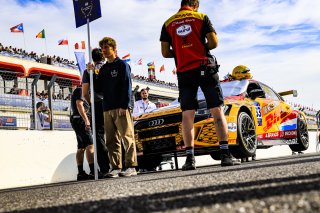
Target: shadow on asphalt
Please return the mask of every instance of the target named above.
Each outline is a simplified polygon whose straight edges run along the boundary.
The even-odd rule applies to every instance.
[[[152,178],[147,180],[137,181],[138,182],[157,181],[155,180],[171,179],[185,177],[197,175],[214,174],[229,172],[240,171],[262,168],[285,166],[305,163],[316,162],[320,161],[320,156],[303,156],[305,157],[300,157],[299,161],[293,161],[296,159],[289,158],[290,162],[273,163],[275,162],[262,165],[261,164],[255,165],[259,162],[247,164],[242,164],[243,166],[239,165],[230,167],[221,167],[221,170],[209,171],[203,172],[200,170],[183,171],[180,173],[184,175],[175,175],[171,177],[165,176],[167,177],[157,178]],[[302,159],[300,158],[308,158],[306,159],[300,160]],[[217,166],[220,167],[220,165]]]
[[[299,176],[252,181],[239,183],[225,184],[203,187],[174,191],[144,195],[127,197],[121,198],[87,202],[76,204],[65,205],[56,207],[41,208],[24,210],[19,212],[94,212],[150,212],[170,210],[174,210],[184,208],[198,207],[216,204],[224,204],[229,202],[246,201],[253,199],[265,199],[269,197],[276,196],[291,195],[318,190],[320,187],[320,174],[309,174]],[[287,163],[283,163],[268,165],[267,166],[287,165],[294,164],[294,162],[289,162]],[[309,162],[319,161],[319,157],[318,159],[314,159],[302,160]],[[242,168],[238,168],[233,170],[238,170]],[[254,169],[251,167],[247,169]],[[296,163],[302,163],[300,161]]]

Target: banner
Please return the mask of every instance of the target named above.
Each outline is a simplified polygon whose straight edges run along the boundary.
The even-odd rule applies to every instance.
[[[89,17],[89,22],[91,22],[101,17],[101,11],[100,4],[100,0],[73,0],[74,10],[75,15],[76,27],[77,28],[83,25],[87,24],[87,20]]]
[[[85,54],[84,52],[74,52],[75,54],[75,58],[76,56],[77,63],[80,73],[81,78],[82,78],[84,70],[86,69]]]

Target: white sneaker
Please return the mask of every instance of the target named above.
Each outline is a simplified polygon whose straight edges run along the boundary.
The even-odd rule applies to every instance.
[[[233,157],[232,158],[233,165],[241,165],[241,160],[239,159],[237,159]]]
[[[137,175],[136,169],[132,167],[133,168],[128,168],[124,171],[120,172],[119,175],[122,176],[126,177],[133,176]]]
[[[115,170],[110,170],[112,171],[108,173],[103,177],[110,178],[115,178],[120,176],[118,175],[122,172],[121,171],[120,169],[113,169]]]

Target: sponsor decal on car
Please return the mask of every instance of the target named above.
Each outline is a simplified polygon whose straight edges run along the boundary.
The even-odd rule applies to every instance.
[[[236,132],[237,130],[237,124],[235,123],[228,123],[228,130],[231,132]]]
[[[152,120],[148,122],[148,126],[151,127],[162,125],[164,123],[164,119],[155,119],[157,120]]]

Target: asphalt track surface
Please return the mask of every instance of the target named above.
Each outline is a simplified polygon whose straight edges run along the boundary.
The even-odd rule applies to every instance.
[[[232,167],[221,167],[217,165],[201,167],[193,171],[166,171],[143,174],[132,177],[109,179],[105,179],[97,181],[72,182],[6,190],[0,191],[0,212],[135,212],[235,212],[243,213],[258,212],[279,212],[283,213],[300,212],[320,212],[320,153],[314,153],[285,157],[259,160]]]

